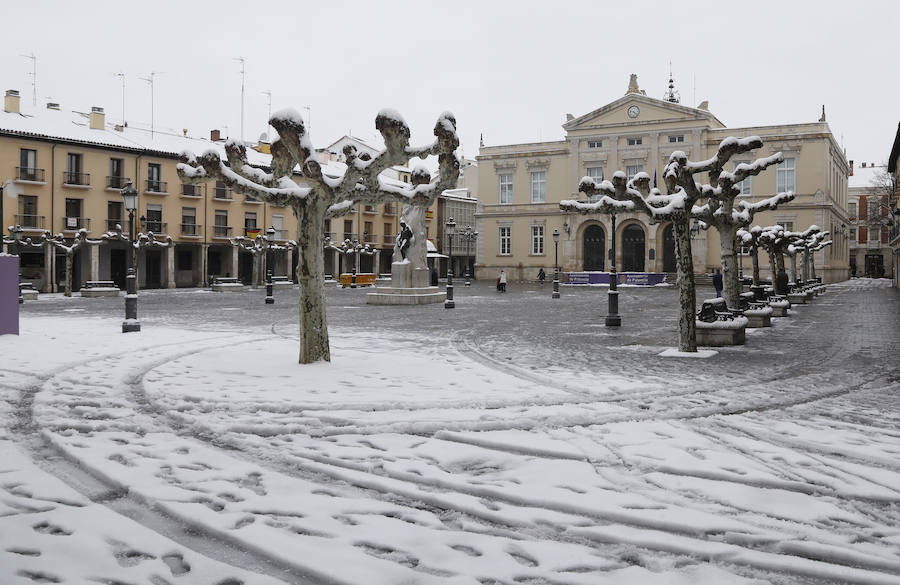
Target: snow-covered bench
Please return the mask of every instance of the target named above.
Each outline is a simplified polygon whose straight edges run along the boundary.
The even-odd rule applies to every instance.
[[[790,308],[791,304],[787,297],[782,295],[775,295],[773,294],[769,296],[769,306],[773,309],[772,317],[788,317],[788,309]]]
[[[752,328],[767,327],[771,327],[771,318],[773,315],[773,309],[765,302],[752,301],[748,303],[748,308],[743,311],[744,316],[748,319],[747,327]]]
[[[272,281],[273,287],[289,287],[293,286],[293,282],[286,276],[272,276]]]
[[[86,281],[81,290],[81,296],[86,298],[103,297],[112,297],[119,296],[120,290],[113,281]]]
[[[741,345],[745,343],[745,331],[748,321],[747,317],[743,316],[740,309],[732,310],[728,308],[724,298],[704,300],[698,312],[696,322],[696,332],[697,344],[703,346],[714,346]]]
[[[213,281],[210,289],[215,292],[239,292],[244,290],[244,285],[235,277],[220,277],[213,277]]]
[[[33,284],[29,282],[24,283],[20,283],[19,286],[20,295],[23,300],[36,300],[38,297],[38,291],[33,288]]]

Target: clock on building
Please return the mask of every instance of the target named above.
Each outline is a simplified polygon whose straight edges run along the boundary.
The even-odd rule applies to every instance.
[[[638,106],[636,105],[632,105],[632,106],[628,108],[627,113],[630,118],[636,118],[640,115],[640,110]]]

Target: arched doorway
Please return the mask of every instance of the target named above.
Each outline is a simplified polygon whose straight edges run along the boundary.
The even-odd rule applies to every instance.
[[[645,264],[645,241],[644,230],[638,225],[634,224],[630,224],[622,231],[622,272],[643,272]]]
[[[673,273],[677,271],[675,251],[674,231],[673,224],[669,223],[663,230],[663,255],[662,272]]]
[[[586,228],[583,235],[583,249],[584,253],[583,266],[583,271],[603,271],[605,268],[604,255],[605,247],[605,234],[601,226],[597,225],[591,225]]]

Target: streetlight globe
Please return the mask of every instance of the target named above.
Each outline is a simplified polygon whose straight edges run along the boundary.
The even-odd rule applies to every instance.
[[[269,238],[269,239],[273,239],[275,235],[276,231],[273,225],[269,227],[266,233]]]
[[[449,237],[455,235],[456,227],[456,223],[451,216],[446,223],[446,233]]]
[[[553,239],[554,243],[558,243],[560,238],[560,234],[559,230],[555,228],[552,234]]]
[[[138,191],[133,187],[131,183],[129,183],[120,190],[124,201],[124,206],[126,210],[133,211],[137,209]]]

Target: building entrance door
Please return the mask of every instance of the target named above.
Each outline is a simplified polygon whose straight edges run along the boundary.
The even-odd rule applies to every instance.
[[[605,268],[605,235],[601,226],[597,225],[591,225],[585,231],[583,237],[583,271],[603,271]]]
[[[866,266],[866,275],[873,278],[880,278],[885,274],[884,267],[883,256],[879,254],[867,254],[865,258]]]
[[[672,273],[677,271],[675,251],[674,230],[673,224],[669,224],[664,228],[663,235],[663,272]]]
[[[126,289],[127,256],[126,258],[127,249],[110,249],[110,279],[122,290]]]
[[[158,250],[145,250],[145,269],[146,273],[145,280],[145,288],[161,288],[162,284],[162,280],[161,276],[162,266],[161,252]]]
[[[639,226],[635,224],[630,224],[623,230],[622,241],[622,272],[644,272],[645,268],[645,238],[643,229]]]

